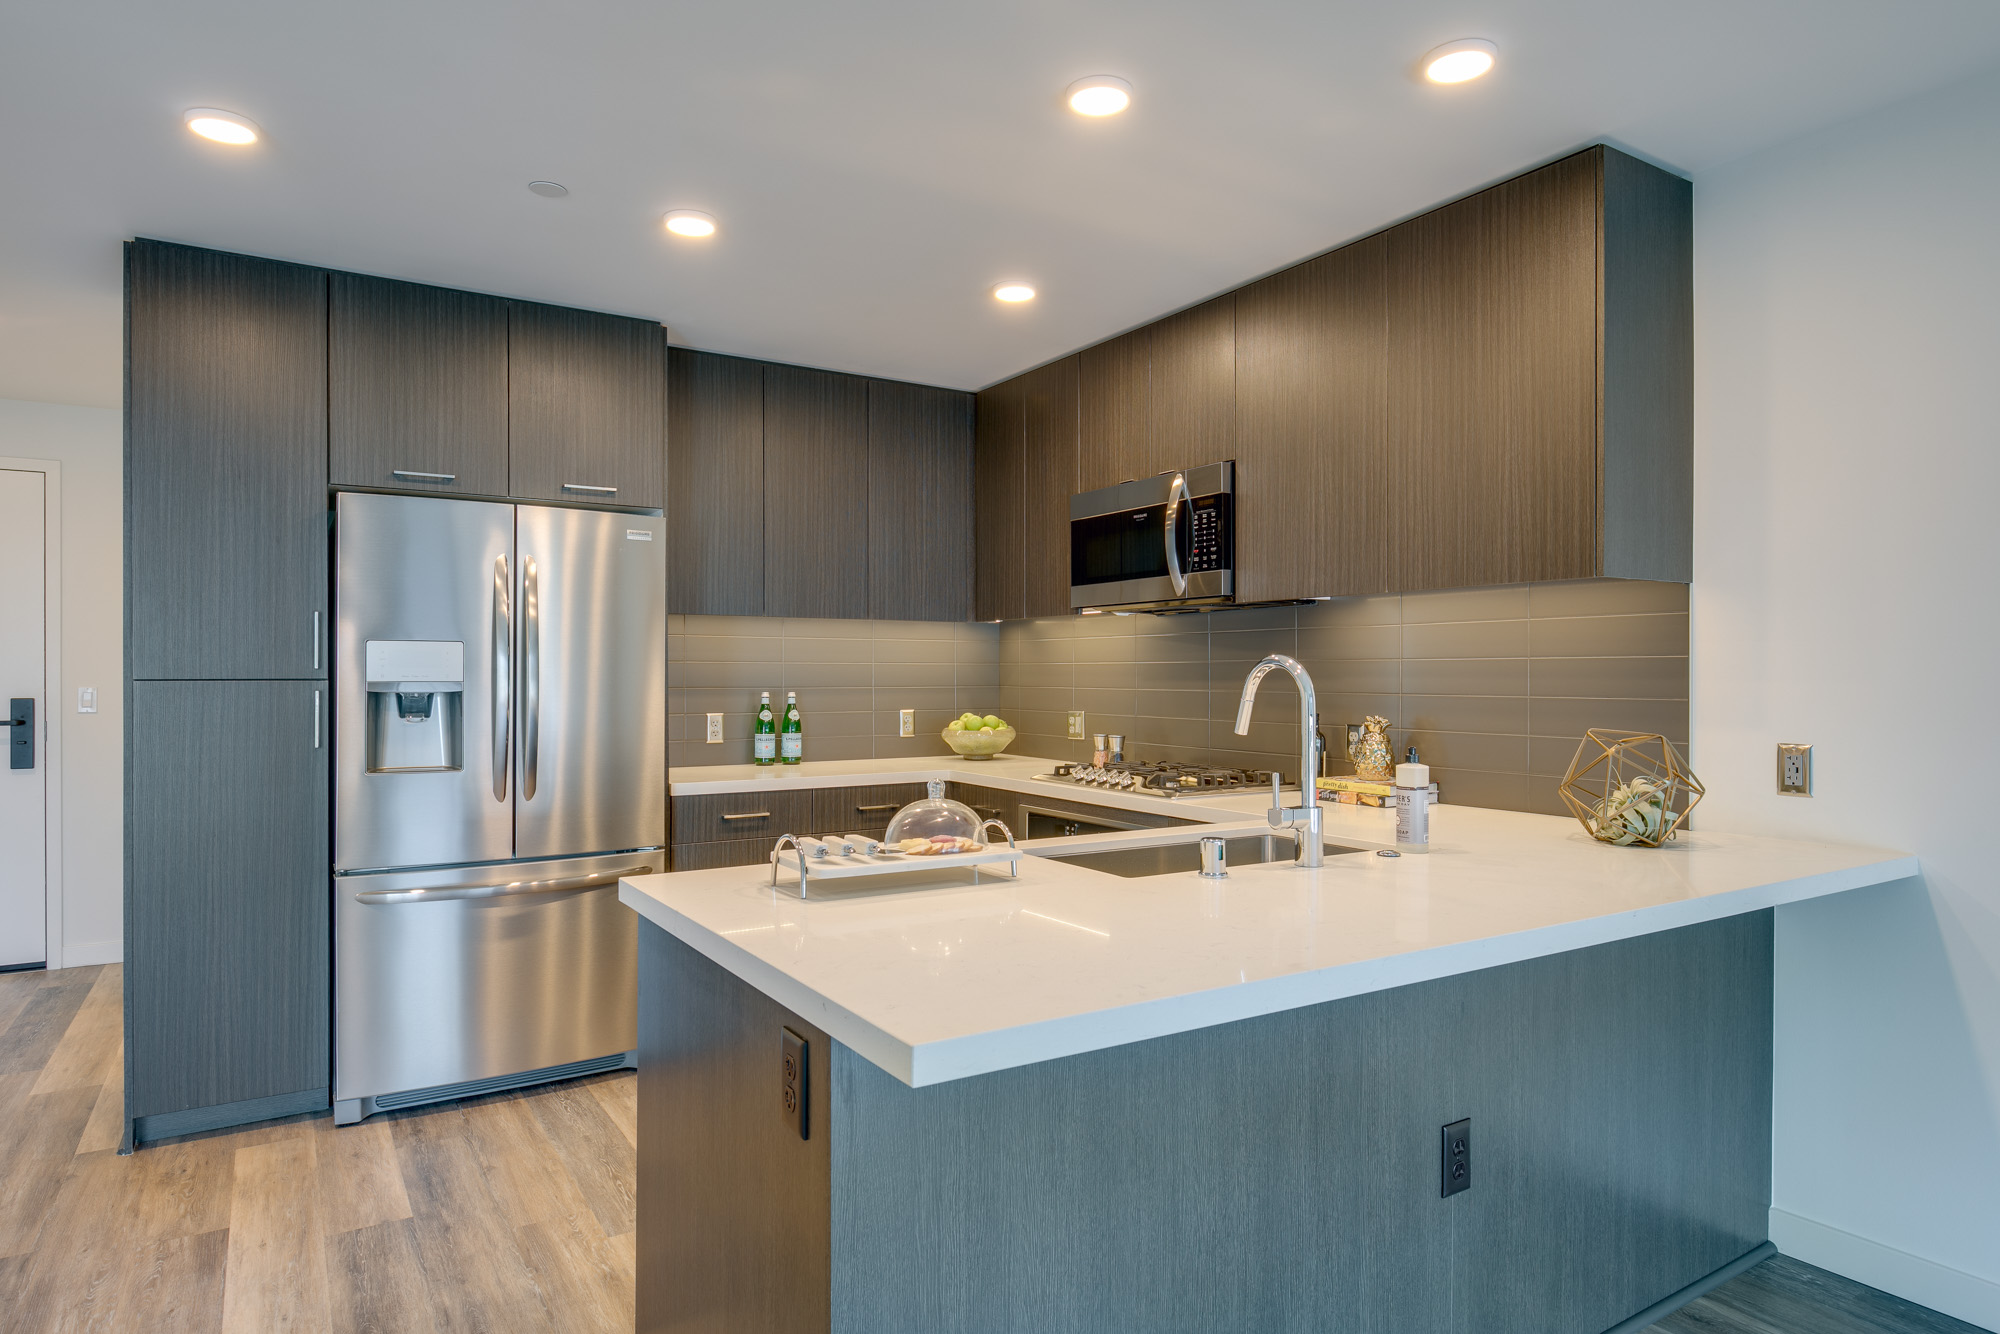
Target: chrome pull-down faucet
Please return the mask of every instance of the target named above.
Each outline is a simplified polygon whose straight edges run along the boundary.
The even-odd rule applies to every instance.
[[[1289,808],[1281,805],[1279,776],[1273,774],[1273,804],[1266,817],[1273,828],[1293,827],[1297,841],[1296,865],[1315,869],[1323,865],[1323,811],[1317,802],[1316,757],[1318,727],[1315,687],[1305,666],[1287,654],[1271,654],[1262,659],[1251,671],[1245,681],[1234,728],[1238,736],[1248,732],[1254,700],[1261,680],[1274,668],[1284,669],[1295,679],[1300,695],[1302,742],[1300,772],[1301,806]]]

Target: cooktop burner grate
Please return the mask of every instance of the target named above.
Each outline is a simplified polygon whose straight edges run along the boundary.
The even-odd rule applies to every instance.
[[[1037,776],[1046,780],[1139,793],[1167,798],[1268,787],[1272,776],[1270,771],[1205,765],[1171,761],[1143,761],[1125,760],[1098,767],[1080,762],[1058,764],[1052,773]]]

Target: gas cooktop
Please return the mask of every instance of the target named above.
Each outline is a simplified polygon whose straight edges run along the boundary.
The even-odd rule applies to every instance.
[[[1269,787],[1272,775],[1270,771],[1213,766],[1167,761],[1152,762],[1124,760],[1100,767],[1081,762],[1057,764],[1051,773],[1036,775],[1039,780],[1124,791],[1166,799]]]

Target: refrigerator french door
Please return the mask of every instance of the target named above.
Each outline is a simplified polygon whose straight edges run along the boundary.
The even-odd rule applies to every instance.
[[[663,869],[666,787],[664,532],[660,517],[528,505],[345,493],[336,500],[335,763],[335,1115],[343,1125],[391,1108],[622,1065],[635,1047],[636,919],[615,900],[618,876]]]

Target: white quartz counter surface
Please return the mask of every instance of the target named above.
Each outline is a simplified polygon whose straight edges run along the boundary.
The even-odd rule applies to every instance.
[[[1569,819],[1442,805],[1432,811],[1433,851],[1391,859],[1372,854],[1394,840],[1390,812],[1341,805],[1327,809],[1327,837],[1369,851],[1329,857],[1318,871],[1282,864],[1237,866],[1219,883],[1188,873],[1131,879],[1026,855],[1017,881],[989,871],[973,886],[969,872],[927,874],[924,888],[844,889],[836,881],[802,902],[791,873],[773,890],[768,865],[632,877],[621,884],[621,900],[708,958],[912,1086],[927,1085],[1622,939],[1912,876],[1918,859],[1881,848],[1695,832],[1660,850],[1601,846]],[[971,763],[872,760],[809,766],[795,778],[741,766],[749,780],[701,777],[697,791],[755,790],[782,782],[819,787],[940,777],[1027,790],[1059,791],[1029,778],[1049,763],[1030,758]],[[1219,821],[1217,828],[1168,831],[1174,837],[1259,829],[1268,794],[1248,794],[1201,805],[1092,792],[1085,799]],[[1027,845],[1117,847],[1161,836],[1138,832]]]

